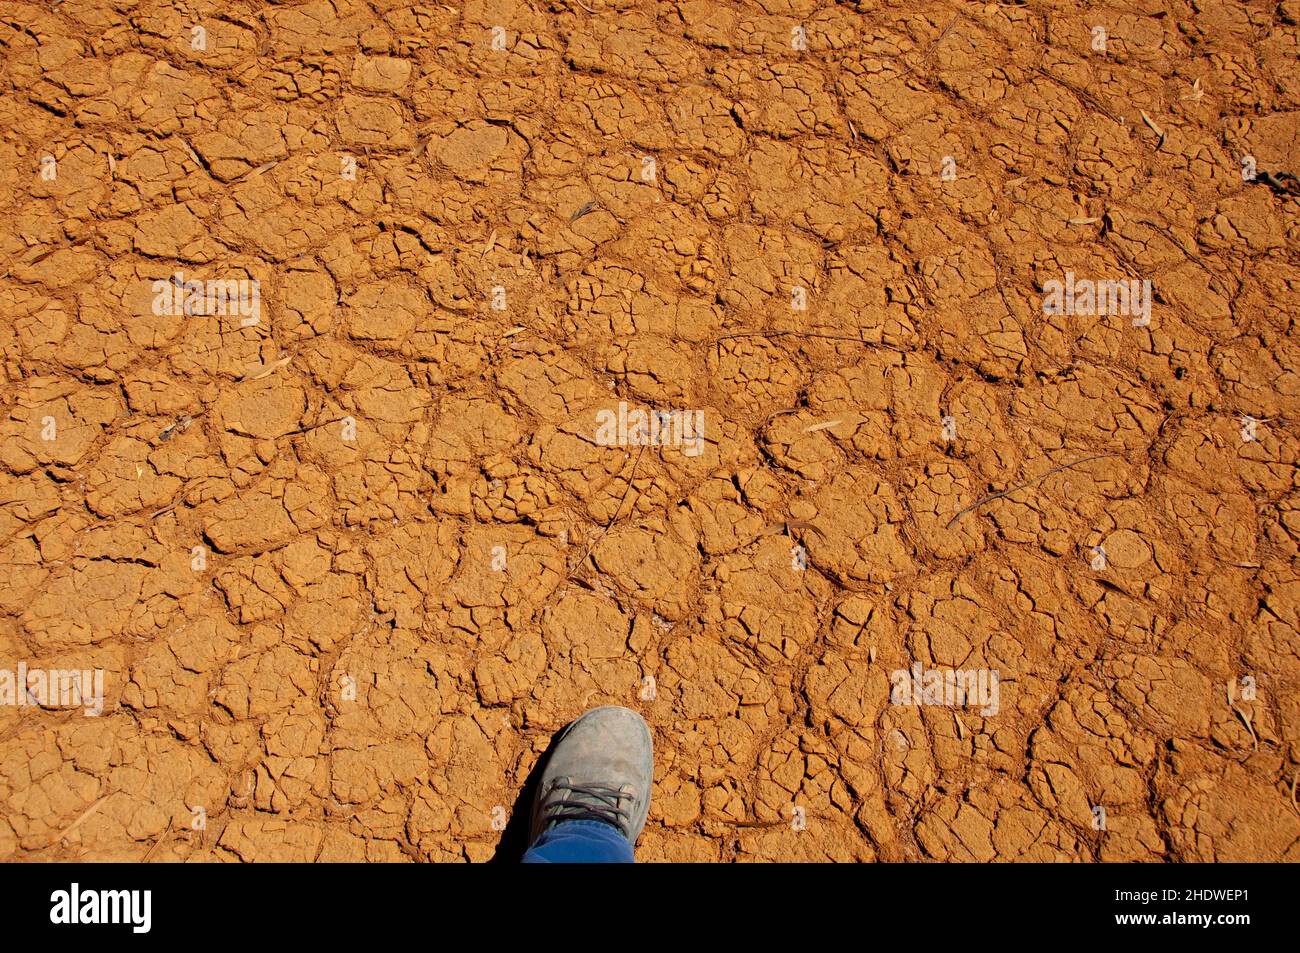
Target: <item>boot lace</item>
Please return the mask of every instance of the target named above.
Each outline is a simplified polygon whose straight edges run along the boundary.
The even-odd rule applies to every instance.
[[[563,790],[568,793],[548,803],[545,809],[545,823],[549,826],[560,821],[575,820],[596,820],[613,825],[626,835],[630,812],[622,803],[633,798],[629,792],[606,784],[592,783],[575,784],[566,778],[559,778],[553,783],[552,792]]]

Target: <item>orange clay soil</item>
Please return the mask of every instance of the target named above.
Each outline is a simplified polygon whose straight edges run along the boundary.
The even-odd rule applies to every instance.
[[[71,1],[0,4],[0,668],[103,669],[103,715],[53,703],[0,706],[0,860],[481,860],[497,854],[522,786],[554,732],[589,706],[613,702],[641,710],[654,730],[658,767],[640,860],[1300,860],[1300,697],[1298,201],[1284,172],[1300,172],[1300,4],[1146,0],[1079,13],[1073,3],[510,0],[448,4]],[[913,666],[997,675],[997,707],[891,704],[895,672]],[[1151,310],[1044,309],[1045,291],[1065,278],[1152,282]],[[599,414],[625,404],[691,422],[702,414],[704,436],[645,447],[598,437]],[[155,280],[230,291],[169,304]]]

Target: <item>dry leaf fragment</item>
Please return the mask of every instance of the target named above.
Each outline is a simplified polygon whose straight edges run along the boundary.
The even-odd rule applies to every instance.
[[[243,176],[239,181],[246,181],[257,177],[279,164],[280,160],[276,160],[266,163],[252,170]]]
[[[197,153],[184,138],[180,138],[181,143],[186,152],[194,162],[197,165],[202,168],[204,165]]]
[[[1229,707],[1239,716],[1252,738],[1253,748],[1258,751],[1258,737],[1253,727],[1252,720],[1236,703],[1235,694],[1235,680],[1229,679],[1227,683],[1227,695]]]
[[[1140,114],[1145,124],[1158,135],[1157,151],[1163,146],[1166,136],[1165,132],[1155,123],[1145,111],[1140,110]]]
[[[804,429],[806,433],[812,433],[837,426],[843,422],[842,419],[835,419],[810,426]]]
[[[184,415],[176,420],[165,428],[160,434],[158,438],[159,442],[164,442],[169,439],[178,428],[182,431],[187,430],[193,421],[193,417],[189,415]]]
[[[575,211],[570,217],[569,222],[571,224],[580,218],[594,211],[598,206],[598,201],[594,199],[584,204]]]
[[[255,365],[249,368],[249,372],[244,375],[240,380],[249,381],[255,381],[266,377],[287,364],[292,359],[289,355],[270,364],[264,365]]]

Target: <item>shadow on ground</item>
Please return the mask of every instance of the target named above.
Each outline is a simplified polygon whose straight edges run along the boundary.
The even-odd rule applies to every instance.
[[[527,777],[512,807],[509,819],[494,854],[487,863],[499,864],[518,863],[528,846],[533,802],[541,774],[547,763],[562,731],[557,731]]]

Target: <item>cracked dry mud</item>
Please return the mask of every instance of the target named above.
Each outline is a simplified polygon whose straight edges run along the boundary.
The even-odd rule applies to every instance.
[[[1300,860],[1300,595],[1298,198],[1242,175],[1243,155],[1267,172],[1300,171],[1300,5],[1152,0],[1078,13],[1073,4],[745,2],[554,2],[185,4],[0,2],[0,308],[0,665],[105,670],[105,713],[29,705],[0,707],[0,860],[483,860],[494,855],[521,786],[556,730],[596,703],[634,706],[653,726],[658,768],[640,860]],[[891,672],[913,665],[999,671],[1001,710],[890,704]],[[1043,285],[1066,274],[1152,280],[1152,320],[1043,313]],[[595,415],[619,405],[704,411],[703,449],[601,445]],[[250,327],[232,313],[154,314],[152,282],[180,273],[199,281],[257,280],[262,318]]]

